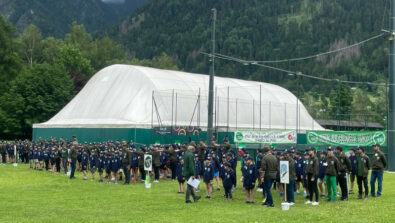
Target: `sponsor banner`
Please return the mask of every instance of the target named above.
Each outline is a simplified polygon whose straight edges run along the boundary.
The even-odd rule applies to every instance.
[[[236,131],[234,134],[234,141],[237,143],[260,143],[273,144],[271,143],[280,144],[295,144],[297,141],[297,134],[295,130],[266,130],[254,131],[242,130],[240,131]]]
[[[383,146],[387,146],[386,131],[365,131],[361,132],[345,131],[307,131],[306,134],[308,144],[325,145],[330,145],[353,146],[371,146],[377,143]]]
[[[280,183],[290,184],[289,183],[289,162],[287,161],[280,161]]]
[[[153,130],[153,134],[156,135],[176,135],[180,136],[181,135],[188,136],[192,135],[199,136],[201,133],[201,128],[196,126],[192,126],[186,127],[187,126],[181,127],[177,127],[163,126],[161,127],[154,127]]]

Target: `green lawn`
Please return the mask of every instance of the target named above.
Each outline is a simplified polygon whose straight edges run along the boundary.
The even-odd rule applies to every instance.
[[[222,197],[222,192],[215,191],[211,200],[202,199],[197,203],[186,205],[184,201],[184,195],[177,194],[177,183],[169,181],[156,184],[150,189],[146,189],[142,183],[127,186],[100,184],[96,181],[83,181],[80,173],[76,174],[77,179],[71,181],[63,175],[55,175],[45,171],[41,172],[31,170],[25,165],[14,166],[0,166],[0,222],[154,222],[275,222],[394,222],[395,212],[395,175],[386,173],[384,177],[383,196],[379,198],[370,198],[366,201],[355,200],[356,195],[351,195],[349,202],[327,203],[321,199],[320,206],[308,206],[303,204],[305,200],[302,196],[296,196],[296,204],[288,211],[282,211],[280,206],[281,202],[278,193],[274,192],[275,208],[266,208],[257,203],[253,205],[244,204],[243,192],[238,188],[234,195],[234,201],[225,201]],[[204,196],[204,189],[199,194]],[[262,195],[257,194],[257,198]]]

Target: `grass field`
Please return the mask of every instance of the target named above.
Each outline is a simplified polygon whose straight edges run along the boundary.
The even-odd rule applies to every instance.
[[[71,181],[63,175],[57,175],[47,172],[31,171],[26,164],[15,167],[9,165],[0,167],[0,222],[154,222],[306,222],[395,222],[395,174],[384,174],[383,196],[379,198],[370,198],[366,201],[356,199],[356,195],[351,195],[349,202],[327,203],[321,199],[320,206],[308,206],[303,204],[305,200],[302,196],[296,196],[296,204],[288,211],[282,211],[280,205],[281,201],[277,192],[273,192],[276,208],[264,208],[256,200],[256,205],[248,205],[244,203],[244,194],[239,188],[234,192],[234,201],[225,201],[222,197],[222,191],[213,193],[213,198],[209,200],[203,198],[197,203],[187,205],[183,194],[177,194],[177,182],[163,181],[146,190],[143,184],[139,183],[127,186],[100,184],[96,181],[83,181],[80,173],[76,174],[77,179]],[[204,196],[205,192],[203,188],[199,194]],[[256,198],[260,198],[261,194],[257,194]]]

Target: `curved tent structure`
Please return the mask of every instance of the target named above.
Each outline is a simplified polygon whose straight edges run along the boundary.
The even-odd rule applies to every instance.
[[[209,75],[197,74],[175,71],[157,69],[139,66],[117,64],[105,68],[94,75],[80,92],[57,114],[47,122],[33,125],[33,129],[48,128],[143,128],[147,129],[153,126],[200,126],[204,129],[207,124],[208,85]],[[289,91],[279,86],[266,83],[219,77],[215,77],[215,126],[231,129],[297,129],[302,131],[307,130],[324,130],[311,116],[299,100]]]

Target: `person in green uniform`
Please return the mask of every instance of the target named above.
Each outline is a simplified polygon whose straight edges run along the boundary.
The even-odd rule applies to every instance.
[[[375,186],[376,178],[378,183],[377,197],[381,197],[382,191],[383,171],[386,166],[387,162],[385,156],[380,150],[380,144],[376,144],[373,146],[374,150],[374,154],[372,158],[372,168],[370,184],[371,184],[371,196],[375,198]]]
[[[274,207],[273,198],[272,199],[271,189],[273,182],[276,178],[277,173],[279,170],[279,164],[276,157],[275,156],[271,154],[269,147],[265,147],[264,150],[265,155],[262,160],[262,163],[260,171],[261,182],[263,182],[264,186],[264,192],[266,196],[266,201],[261,205],[263,206],[270,207]]]
[[[63,144],[61,151],[62,165],[62,169],[63,167],[64,174],[67,174],[68,168],[68,149],[66,144]]]
[[[317,184],[317,180],[318,170],[319,164],[318,159],[316,156],[316,152],[314,147],[311,147],[309,151],[309,158],[307,162],[306,171],[307,176],[306,177],[307,183],[308,181],[309,200],[304,203],[306,204],[319,205],[319,196]],[[315,200],[313,203],[313,199],[315,193]]]
[[[171,176],[173,182],[175,180],[177,175],[176,176],[177,166],[177,154],[175,150],[175,146],[177,145],[170,145],[168,149],[163,151],[164,152],[167,154],[168,154],[170,163],[170,169],[172,173]]]
[[[188,148],[184,155],[184,161],[182,174],[186,181],[188,181],[190,178],[195,179],[195,164],[194,157],[195,147],[191,146],[188,146]],[[194,189],[191,185],[187,184],[186,196],[186,200],[185,203],[192,203],[190,199],[191,194],[195,202],[197,202],[200,198],[200,196],[196,196],[194,190]]]
[[[368,156],[364,153],[364,149],[362,147],[358,147],[358,151],[357,149],[359,155],[357,159],[357,182],[358,186],[359,194],[357,199],[362,199],[363,190],[362,189],[362,185],[364,188],[365,195],[364,199],[367,200],[369,191],[368,186],[368,179],[367,179],[370,167],[370,161]]]
[[[76,147],[78,146],[78,142],[74,141],[69,153],[69,159],[71,171],[70,175],[70,179],[75,179],[74,174],[76,169],[77,153],[77,149]]]
[[[339,173],[340,171],[338,178],[339,185],[341,189],[341,201],[347,201],[348,199],[348,187],[347,183],[348,181],[348,174],[351,170],[351,163],[349,159],[345,154],[342,147],[338,146],[336,149],[337,155],[338,153],[339,167]]]
[[[337,198],[337,188],[336,177],[338,176],[339,170],[339,163],[338,159],[334,156],[334,152],[331,147],[327,149],[328,154],[326,158],[326,162],[324,165],[326,166],[325,175],[325,179],[328,193],[327,196],[327,201],[329,201],[336,202]]]

